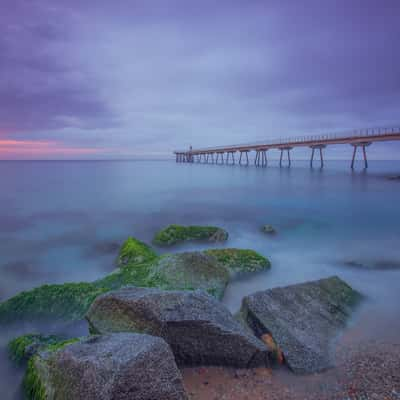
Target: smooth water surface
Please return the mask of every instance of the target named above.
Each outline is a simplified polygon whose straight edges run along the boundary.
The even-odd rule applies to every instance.
[[[326,162],[325,169],[310,169],[307,162],[294,162],[291,168],[279,168],[274,165],[267,168],[186,164],[165,161],[65,162],[0,162],[0,302],[19,292],[41,284],[71,281],[94,280],[112,271],[119,246],[127,236],[132,235],[149,243],[157,230],[170,223],[219,225],[228,230],[231,237],[224,246],[255,249],[272,260],[272,269],[254,276],[238,278],[229,285],[224,301],[233,312],[238,309],[243,296],[258,290],[334,275],[338,275],[366,295],[369,300],[364,308],[363,330],[372,335],[394,337],[399,333],[400,310],[400,181],[387,180],[385,176],[400,175],[400,162],[371,162],[368,172],[357,170],[352,172],[346,162]],[[70,327],[46,327],[19,326],[8,329],[2,327],[0,342],[0,386],[3,399],[19,399],[21,395],[18,389],[21,375],[7,360],[4,347],[8,340],[19,333],[39,329],[44,331],[71,330],[71,335],[85,335],[85,323]],[[264,224],[273,224],[279,233],[274,236],[264,235],[259,228]],[[186,251],[211,246],[187,243],[171,251]],[[348,265],[352,262],[372,264],[380,268],[369,269]]]

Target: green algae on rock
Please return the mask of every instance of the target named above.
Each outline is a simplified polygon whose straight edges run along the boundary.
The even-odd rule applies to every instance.
[[[218,298],[222,298],[225,288],[229,281],[230,274],[229,269],[217,261],[215,257],[199,252],[188,252],[162,256],[152,267],[146,286],[170,290],[186,290],[201,289]]]
[[[18,365],[29,360],[32,356],[36,354],[40,351],[52,349],[56,346],[59,347],[76,341],[78,339],[71,339],[67,340],[58,336],[54,335],[30,334],[26,334],[16,338],[12,340],[8,343],[8,349],[9,355],[12,361]]]
[[[269,260],[256,252],[252,250],[246,249],[226,248],[224,249],[212,249],[204,251],[205,254],[215,257],[217,261],[226,267],[232,272],[255,272],[270,268],[271,264]]]
[[[117,266],[124,266],[128,264],[135,263],[140,263],[151,260],[157,257],[157,255],[151,247],[140,241],[130,236],[124,243],[121,248],[119,254],[117,262]]]
[[[20,320],[30,321],[34,320],[57,319],[69,321],[82,319],[96,297],[106,292],[128,286],[147,287],[157,287],[169,290],[185,290],[202,289],[220,299],[232,273],[238,271],[254,272],[269,267],[269,261],[252,250],[232,249],[214,249],[203,252],[181,253],[159,257],[150,247],[133,238],[129,238],[122,247],[119,259],[121,266],[105,277],[93,282],[72,283],[45,285],[30,290],[22,292],[0,304],[0,323],[10,323]]]
[[[82,283],[72,283],[45,285],[35,288],[31,290],[22,292],[0,304],[0,322],[12,322],[18,320],[26,320],[45,319],[50,317],[63,319],[65,316],[69,320],[74,320],[82,318],[90,305],[96,297],[106,291],[104,288],[98,287],[90,283],[80,282]]]
[[[161,246],[169,246],[189,240],[205,240],[215,242],[226,241],[228,238],[228,233],[222,228],[211,226],[184,226],[172,224],[156,233],[152,243]]]

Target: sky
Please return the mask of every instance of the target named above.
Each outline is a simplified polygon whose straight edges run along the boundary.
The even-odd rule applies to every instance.
[[[383,126],[400,126],[400,0],[311,0],[307,1],[279,0],[212,0],[124,0],[0,0],[0,159],[86,159],[165,158],[175,149],[241,143],[308,134],[339,132],[343,130]],[[376,146],[375,158],[400,159],[400,144],[387,143]],[[330,156],[340,158],[352,151],[342,148],[333,149]]]

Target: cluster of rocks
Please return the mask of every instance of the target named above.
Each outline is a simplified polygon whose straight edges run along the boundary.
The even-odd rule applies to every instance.
[[[35,346],[31,337],[26,342],[30,357],[24,385],[31,399],[62,399],[66,398],[83,399],[187,399],[178,367],[204,365],[225,366],[244,368],[272,366],[275,362],[278,348],[289,368],[298,373],[311,373],[323,370],[331,366],[330,345],[345,324],[361,296],[336,276],[327,279],[258,292],[243,299],[241,311],[242,321],[236,318],[216,299],[203,291],[169,291],[153,288],[125,288],[99,296],[90,307],[86,315],[91,336],[79,340],[63,341],[58,345],[53,342],[48,346],[43,345],[43,339],[39,338],[39,346]],[[25,353],[20,345],[19,351]],[[265,340],[266,336],[273,341]]]
[[[130,237],[122,246],[118,259],[119,269],[99,281],[88,283],[43,286],[16,296],[0,305],[0,320],[7,321],[12,313],[22,319],[28,316],[32,319],[44,316],[61,316],[65,319],[87,319],[90,336],[78,339],[59,339],[53,336],[27,335],[13,340],[9,347],[14,361],[28,361],[24,385],[29,399],[94,399],[107,400],[116,399],[164,400],[187,399],[179,367],[208,365],[240,368],[269,367],[278,362],[284,362],[295,373],[314,373],[332,366],[330,347],[335,337],[342,329],[362,296],[336,277],[258,292],[244,298],[240,312],[234,317],[220,301],[230,277],[237,272],[262,270],[270,267],[269,261],[251,250],[221,249],[158,256],[150,247]]]

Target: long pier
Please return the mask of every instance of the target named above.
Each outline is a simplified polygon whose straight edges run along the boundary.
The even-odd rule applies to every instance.
[[[174,151],[177,163],[201,163],[224,164],[234,165],[236,161],[235,157],[236,153],[240,153],[238,165],[249,165],[249,153],[255,151],[254,164],[259,167],[266,167],[268,164],[267,152],[271,150],[276,150],[280,151],[280,159],[279,164],[282,168],[284,161],[284,155],[286,154],[287,165],[291,167],[291,150],[297,147],[307,147],[311,149],[310,166],[313,168],[315,152],[319,153],[319,162],[321,169],[324,165],[323,150],[329,145],[350,145],[354,148],[351,163],[351,167],[353,170],[358,148],[361,149],[364,162],[364,167],[368,169],[368,164],[366,148],[375,142],[396,141],[400,141],[400,127],[391,127],[389,128],[372,128],[340,133],[282,138],[274,140],[242,144],[212,147]]]

